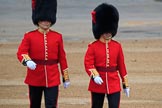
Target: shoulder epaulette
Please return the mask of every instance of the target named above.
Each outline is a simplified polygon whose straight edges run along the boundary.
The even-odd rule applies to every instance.
[[[56,31],[50,29],[50,31],[60,35],[62,35],[62,34]]]
[[[37,31],[35,30],[31,30],[33,31],[28,31],[24,33],[26,34],[31,33]]]
[[[96,43],[96,40],[91,42],[90,41],[89,45],[92,44]]]
[[[115,40],[110,40],[117,44],[121,44],[119,42]]]

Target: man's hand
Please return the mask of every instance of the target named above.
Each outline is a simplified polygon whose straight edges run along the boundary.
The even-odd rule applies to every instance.
[[[124,90],[124,94],[125,93],[128,98],[130,93],[130,88],[125,88]]]
[[[128,85],[128,80],[127,76],[125,76],[122,83],[123,83],[123,87],[124,93],[125,93],[127,97],[129,97],[130,91],[130,87]]]
[[[94,82],[99,85],[101,85],[103,82],[102,78],[99,76],[95,76],[94,78]]]
[[[63,83],[64,87],[65,88],[66,88],[70,86],[70,81],[66,81]]]
[[[36,66],[36,63],[31,60],[30,60],[26,62],[28,68],[32,70],[35,70]]]

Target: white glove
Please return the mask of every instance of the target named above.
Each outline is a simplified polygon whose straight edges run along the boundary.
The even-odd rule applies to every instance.
[[[94,78],[94,82],[97,84],[101,85],[103,82],[102,78],[99,76],[95,76]]]
[[[36,63],[31,60],[30,60],[26,62],[28,68],[32,70],[35,70],[36,66]]]
[[[66,81],[63,83],[64,87],[65,88],[66,88],[70,86],[70,81]]]
[[[124,90],[124,94],[125,93],[128,98],[130,93],[130,88],[125,88]]]

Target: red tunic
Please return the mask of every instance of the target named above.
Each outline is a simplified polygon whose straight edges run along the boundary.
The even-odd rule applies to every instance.
[[[111,40],[106,46],[106,43],[104,43],[99,40],[98,40],[94,42],[90,44],[89,44],[85,57],[84,61],[85,69],[88,75],[91,76],[91,74],[92,74],[90,70],[92,69],[96,69],[97,70],[99,74],[103,81],[102,85],[97,85],[91,77],[88,90],[92,92],[102,93],[106,93],[110,94],[113,93],[118,92],[121,90],[120,83],[120,76],[123,82],[124,78],[127,74],[125,65],[124,60],[123,52],[120,43],[116,42],[117,41]],[[111,67],[116,67],[115,71],[105,71],[107,72],[99,71],[97,69],[97,67],[104,67],[102,68]]]
[[[54,31],[50,30],[49,31],[47,34],[43,34],[38,31],[39,30],[35,30],[25,34],[23,39],[18,49],[17,56],[20,62],[24,61],[23,60],[23,54],[28,54],[29,56],[33,61],[36,60],[44,61],[45,60],[55,60],[59,62],[54,64],[49,64],[45,65],[39,64],[36,65],[36,69],[34,70],[27,69],[27,73],[25,81],[25,83],[30,85],[37,86],[44,86],[48,87],[55,86],[60,84],[60,74],[58,66],[58,63],[60,63],[60,66],[62,75],[64,74],[63,71],[68,68],[66,59],[66,55],[64,49],[62,37],[62,35]]]

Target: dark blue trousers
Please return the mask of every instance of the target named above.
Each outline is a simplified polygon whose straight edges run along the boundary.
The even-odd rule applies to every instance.
[[[29,84],[29,94],[30,104],[30,108],[41,108],[41,105],[42,95],[44,91],[45,105],[45,107],[48,108],[57,108],[58,92],[58,86],[50,87],[51,88],[41,87],[30,86]]]
[[[105,95],[104,93],[97,93],[91,92],[92,98],[92,107],[90,108],[103,108],[103,106]],[[107,94],[107,96],[108,104],[109,108],[119,108],[120,100],[120,92],[118,92],[111,94]]]

